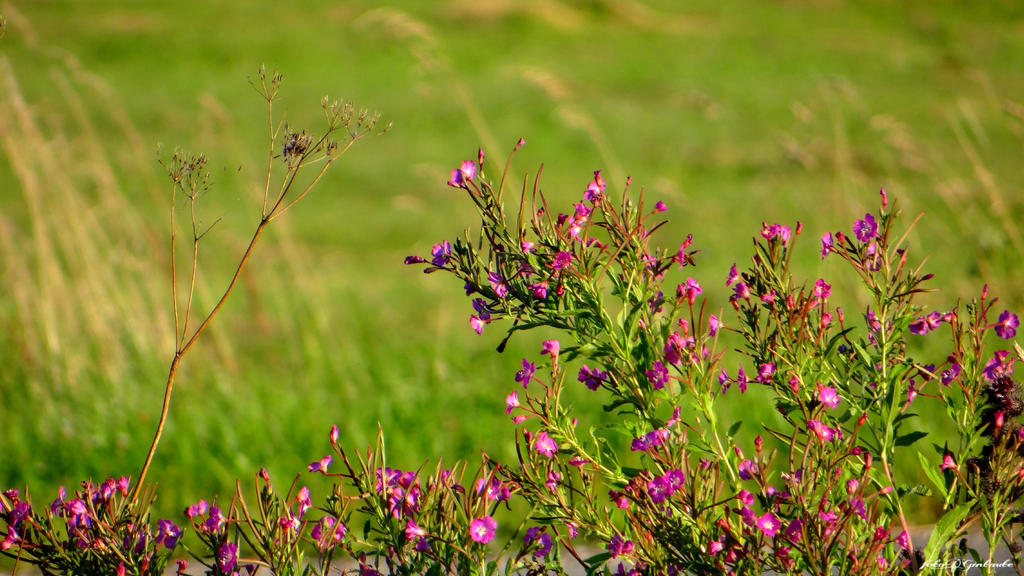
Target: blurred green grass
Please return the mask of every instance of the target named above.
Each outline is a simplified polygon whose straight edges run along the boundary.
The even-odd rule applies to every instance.
[[[449,169],[482,147],[498,162],[521,135],[529,142],[514,161],[518,179],[544,162],[544,191],[557,203],[576,201],[596,168],[617,188],[628,176],[672,209],[661,241],[670,247],[692,232],[701,251],[695,275],[720,307],[728,265],[749,258],[749,239],[764,221],[804,221],[806,254],[799,267],[811,278],[837,272],[817,259],[816,238],[826,230],[844,229],[877,203],[877,190],[884,185],[910,216],[927,211],[912,240],[943,290],[926,301],[944,309],[988,283],[1009,307],[1021,304],[1021,158],[1024,142],[1024,13],[1013,1],[964,5],[928,2],[539,2],[277,2],[215,3],[178,0],[149,5],[126,1],[4,3],[10,31],[0,42],[2,131],[0,231],[4,295],[0,300],[1,485],[31,484],[38,495],[83,478],[137,473],[152,434],[172,345],[165,246],[168,191],[156,163],[157,145],[206,152],[217,186],[204,205],[207,221],[222,218],[205,249],[203,284],[207,306],[255,221],[265,133],[263,104],[246,81],[261,63],[285,73],[285,117],[293,127],[314,126],[324,92],[379,110],[396,126],[389,135],[358,144],[317,191],[271,231],[238,292],[181,373],[167,432],[150,476],[163,484],[161,507],[166,515],[201,497],[232,492],[234,480],[266,466],[278,477],[294,474],[325,451],[327,429],[337,422],[349,447],[371,442],[380,421],[396,464],[413,468],[427,458],[475,458],[480,449],[510,459],[511,428],[501,410],[520,357],[537,352],[539,337],[514,339],[504,355],[496,355],[500,324],[478,338],[468,328],[469,305],[452,282],[404,268],[400,261],[472,223],[471,207],[444,185]],[[575,400],[594,415],[594,398],[580,394]],[[837,290],[854,286],[848,276],[836,278]]]

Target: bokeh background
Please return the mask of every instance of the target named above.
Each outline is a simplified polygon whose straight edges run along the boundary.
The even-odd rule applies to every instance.
[[[671,208],[660,243],[673,248],[690,232],[701,251],[693,275],[703,283],[712,307],[728,306],[724,283],[729,264],[749,261],[751,239],[763,222],[804,223],[802,274],[827,277],[841,292],[855,288],[854,279],[818,258],[818,237],[825,231],[844,230],[876,205],[883,185],[909,218],[925,213],[910,237],[911,248],[937,276],[925,304],[946,309],[988,284],[1009,308],[1023,303],[1024,13],[1019,2],[536,0],[158,2],[36,0],[0,3],[7,24],[0,55],[0,486],[29,486],[45,501],[58,485],[122,474],[136,475],[153,433],[173,344],[167,247],[170,185],[158,162],[176,147],[208,155],[214,187],[201,201],[201,221],[216,225],[201,247],[198,303],[212,305],[257,220],[267,138],[266,106],[248,83],[262,64],[285,75],[280,117],[295,128],[316,129],[325,93],[377,110],[395,126],[387,135],[361,142],[335,166],[322,186],[270,229],[234,296],[179,374],[169,425],[150,476],[162,486],[159,510],[172,515],[200,497],[225,496],[262,466],[287,479],[327,452],[327,430],[337,423],[347,446],[365,446],[382,426],[393,463],[410,468],[430,459],[476,458],[481,450],[510,460],[512,428],[502,410],[521,357],[536,354],[541,335],[518,337],[499,355],[500,324],[477,336],[469,328],[470,305],[453,279],[421,274],[401,262],[473,224],[471,205],[445,183],[449,170],[484,147],[494,173],[520,136],[528,140],[511,169],[516,182],[544,164],[543,191],[555,205],[577,201],[596,168],[619,190],[627,177]],[[754,421],[773,417],[754,395],[732,399],[731,409]],[[572,399],[598,419],[597,400],[581,392]],[[941,408],[922,408],[941,430]]]

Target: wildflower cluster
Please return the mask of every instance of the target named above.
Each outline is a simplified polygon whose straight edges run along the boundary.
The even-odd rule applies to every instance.
[[[47,574],[107,574],[145,576],[163,575],[183,534],[182,528],[170,520],[162,519],[152,526],[148,514],[151,493],[134,500],[129,498],[130,480],[126,477],[110,478],[98,484],[86,480],[72,495],[62,486],[53,502],[41,508],[34,507],[27,492],[22,496],[18,490],[8,490],[0,494],[0,551],[7,556],[34,565]]]
[[[642,190],[634,203],[627,181],[620,200],[613,201],[599,172],[583,187],[582,199],[564,213],[552,212],[538,184],[526,185],[515,218],[501,206],[507,170],[496,190],[486,178],[482,152],[453,171],[448,185],[465,191],[482,215],[480,234],[435,244],[431,259],[411,256],[405,262],[457,275],[472,301],[471,327],[479,333],[499,318],[512,320],[499,351],[514,333],[542,326],[562,331],[568,340],[547,340],[537,358],[524,358],[504,407],[517,426],[518,465],[499,469],[540,512],[531,518],[573,555],[576,534],[605,543],[605,553],[581,561],[588,571],[604,566],[647,574],[708,573],[825,573],[862,574],[916,572],[928,561],[954,553],[952,543],[977,522],[989,537],[990,556],[1001,540],[1017,555],[1024,469],[1020,461],[1024,432],[1015,421],[1024,409],[1007,350],[987,356],[986,337],[1013,338],[1019,319],[1007,310],[989,324],[987,295],[966,307],[973,322],[961,323],[959,309],[926,312],[914,302],[932,276],[909,264],[907,238],[894,233],[898,212],[883,189],[880,209],[855,220],[850,229],[821,235],[820,256],[843,260],[866,288],[870,303],[853,321],[835,301],[832,279],[796,280],[789,267],[803,225],[763,224],[749,268],[733,265],[724,278],[736,323],[730,326],[708,305],[700,279],[677,274],[696,262],[690,236],[674,252],[651,247],[650,235],[663,225],[664,202],[645,210]],[[914,543],[904,510],[907,500],[929,494],[911,478],[900,478],[893,462],[918,457],[947,513],[926,546]],[[956,451],[937,446],[941,460],[933,464],[917,446],[924,436],[912,407],[917,397],[943,402],[963,441]],[[743,394],[754,385],[770,396],[779,417],[740,436],[742,423],[720,423],[716,405],[729,393]],[[607,398],[606,411],[620,415],[616,423],[583,427],[561,396],[574,382]],[[911,356],[912,341],[946,326],[953,328],[946,362],[924,362]],[[723,336],[742,339],[741,357],[725,359]],[[616,448],[616,432],[631,437],[628,453]]]

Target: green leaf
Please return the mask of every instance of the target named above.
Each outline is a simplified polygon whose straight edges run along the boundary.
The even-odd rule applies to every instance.
[[[896,438],[895,442],[895,446],[909,446],[928,435],[928,432],[918,431],[914,431]]]
[[[924,551],[924,556],[926,561],[934,561],[938,560],[938,554],[946,544],[955,534],[961,522],[969,513],[973,504],[972,502],[966,502],[947,512],[939,520],[935,525],[932,531],[927,545]]]
[[[604,562],[611,558],[611,554],[608,552],[602,552],[587,558],[583,561],[588,565],[587,575],[590,576],[599,572]]]
[[[921,467],[925,474],[937,489],[936,495],[945,496],[946,492],[945,481],[940,471],[939,466],[936,466],[934,462],[929,462],[925,455],[921,452],[917,452],[917,454]]]
[[[733,437],[736,433],[741,427],[743,423],[742,421],[738,421],[731,425],[726,433],[729,438]]]

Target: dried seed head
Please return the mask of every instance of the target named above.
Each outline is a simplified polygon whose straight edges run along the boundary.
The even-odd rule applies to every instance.
[[[282,151],[282,155],[286,164],[293,164],[303,156],[310,148],[313,142],[313,137],[304,131],[297,132],[286,131]]]
[[[1014,418],[1024,413],[1024,403],[1021,398],[1021,391],[1020,387],[1009,375],[1001,374],[995,378],[991,385],[986,388],[985,392],[988,404],[1001,411],[1007,419]]]

